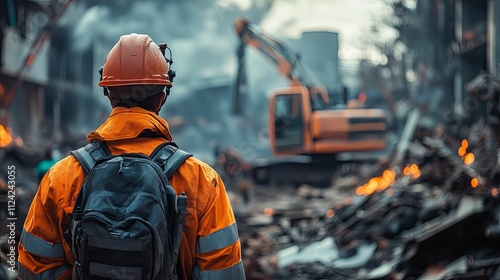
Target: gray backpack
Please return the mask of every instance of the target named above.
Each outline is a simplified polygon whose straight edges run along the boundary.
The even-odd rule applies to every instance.
[[[177,279],[176,266],[178,253],[181,240],[188,198],[183,194],[177,195],[168,180],[182,163],[191,155],[180,149],[172,142],[165,143],[156,148],[149,157],[141,154],[133,154],[111,155],[105,144],[99,141],[94,141],[72,153],[88,174],[77,198],[65,237],[72,248],[74,258],[73,279]]]

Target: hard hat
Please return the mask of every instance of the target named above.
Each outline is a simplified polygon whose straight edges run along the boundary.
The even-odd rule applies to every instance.
[[[109,53],[103,66],[101,80],[98,86],[106,87],[110,87],[134,85],[164,85],[168,88],[173,87],[169,77],[169,67],[164,56],[159,48],[148,35],[132,33],[128,35],[123,35]]]

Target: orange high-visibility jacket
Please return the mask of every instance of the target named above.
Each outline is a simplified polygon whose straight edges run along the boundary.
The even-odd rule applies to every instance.
[[[188,205],[183,236],[179,252],[180,274],[183,279],[244,279],[244,271],[241,259],[241,250],[235,218],[223,182],[219,176],[209,165],[191,156],[180,167],[170,180],[172,185],[178,194],[185,192],[188,199]],[[26,218],[19,246],[19,279],[71,279],[73,260],[72,251],[62,235],[67,228],[74,203],[86,176],[82,167],[73,156],[68,156],[53,166],[43,178]],[[128,109],[119,107],[114,109],[106,122],[86,137],[88,141],[96,139],[105,141],[112,154],[133,153],[142,153],[148,155],[161,143],[172,140],[167,122],[154,113],[138,108]],[[152,137],[151,132],[155,133],[159,137]]]

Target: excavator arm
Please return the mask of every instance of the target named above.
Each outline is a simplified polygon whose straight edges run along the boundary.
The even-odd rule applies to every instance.
[[[257,26],[245,19],[241,18],[236,20],[236,32],[240,39],[240,48],[239,56],[244,57],[244,49],[246,45],[250,45],[256,49],[275,66],[279,73],[290,81],[291,85],[299,85],[310,86],[300,69],[300,55],[290,50],[283,44],[267,35]]]
[[[243,18],[238,18],[235,24],[236,33],[240,39],[240,42],[237,54],[238,58],[238,68],[235,97],[234,112],[238,114],[242,114],[242,96],[246,88],[245,65],[245,50],[247,46],[253,47],[274,66],[279,74],[288,79],[290,86],[303,86],[308,89],[317,88],[312,92],[318,92],[320,96],[316,103],[323,107],[328,103],[328,95],[325,89],[316,89],[320,86],[314,86],[308,79],[304,69],[300,61],[300,54],[293,51],[288,48],[282,43],[266,34],[262,31],[260,27]],[[317,96],[311,95],[312,99]]]

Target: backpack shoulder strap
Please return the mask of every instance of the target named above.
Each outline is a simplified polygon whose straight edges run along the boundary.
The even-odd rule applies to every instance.
[[[181,149],[179,149],[177,145],[173,142],[167,142],[163,143],[156,148],[151,155],[152,160],[159,164],[163,169],[166,176],[169,179],[186,159],[193,155]]]
[[[80,163],[87,174],[89,174],[91,169],[93,168],[97,161],[103,158],[111,155],[110,151],[105,144],[101,141],[96,140],[91,142],[85,146],[71,152],[71,153]]]
[[[167,178],[170,179],[175,172],[182,164],[187,159],[193,155],[178,148],[178,146],[173,142],[166,142],[158,146],[149,157],[154,161],[161,166]],[[172,229],[171,242],[172,246],[169,253],[172,260],[177,260],[184,226],[184,218],[187,212],[187,198],[184,192],[180,195],[176,195],[174,204],[173,205],[176,215],[174,217],[174,228]],[[172,191],[176,192],[171,188]]]

